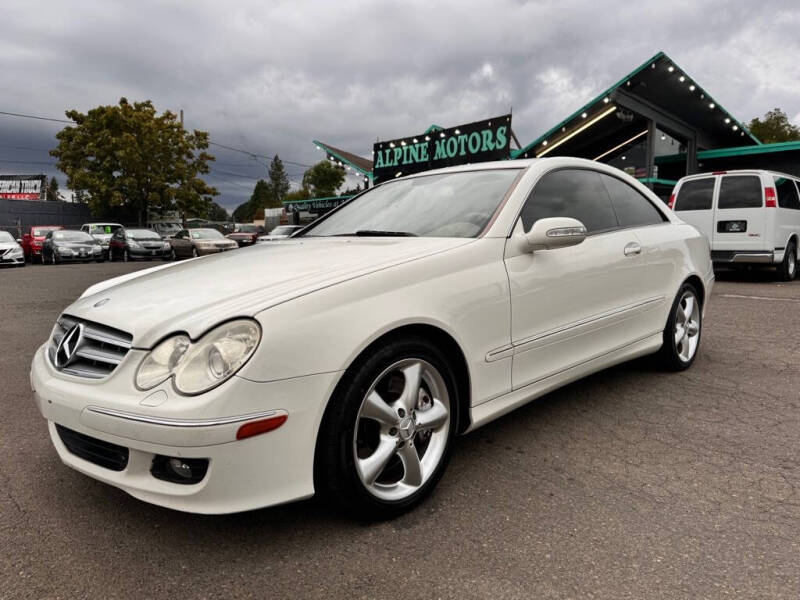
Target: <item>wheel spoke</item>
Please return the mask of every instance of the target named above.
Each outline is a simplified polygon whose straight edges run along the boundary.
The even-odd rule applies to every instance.
[[[684,323],[688,323],[692,318],[694,310],[695,300],[691,295],[687,295],[685,301],[686,303],[683,309],[684,317]]]
[[[417,404],[421,382],[422,366],[419,362],[415,362],[410,365],[402,369],[405,381],[404,388],[401,397],[395,402],[396,406],[404,408],[407,413],[415,408]]]
[[[409,444],[407,444],[398,450],[398,454],[402,460],[405,472],[403,477],[402,482],[413,487],[417,487],[421,484],[423,479],[421,462],[419,456],[415,447]]]
[[[684,338],[686,334],[686,328],[680,325],[676,325],[675,333],[674,338],[676,346],[678,346]]]
[[[427,430],[428,429],[436,429],[442,426],[447,422],[449,414],[447,409],[441,401],[434,399],[433,404],[428,410],[416,412],[416,417],[417,429]]]
[[[393,425],[397,423],[398,417],[396,413],[383,399],[376,391],[372,391],[365,400],[360,413],[360,418],[367,418],[372,419],[387,425]]]
[[[384,470],[387,464],[396,451],[396,442],[391,438],[382,436],[379,445],[369,457],[363,459],[359,459],[359,466],[363,479],[368,485],[372,485]]]

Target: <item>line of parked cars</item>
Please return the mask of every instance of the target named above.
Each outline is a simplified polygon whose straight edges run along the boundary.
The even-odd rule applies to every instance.
[[[58,264],[64,262],[73,262],[149,260],[173,260],[196,257],[266,242],[288,237],[303,227],[290,225],[276,227],[267,234],[262,226],[239,224],[224,229],[231,231],[225,235],[217,226],[185,228],[174,222],[161,221],[149,223],[146,228],[126,227],[118,223],[105,222],[87,223],[81,226],[80,230],[69,230],[57,225],[31,227],[17,240],[8,232],[0,231],[0,265],[24,266],[28,262],[40,262],[44,264]]]

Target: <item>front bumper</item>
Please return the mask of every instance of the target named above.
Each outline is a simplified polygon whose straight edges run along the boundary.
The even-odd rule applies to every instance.
[[[130,247],[128,250],[130,258],[137,259],[145,259],[162,258],[160,259],[168,258],[171,254],[171,247],[154,249],[136,248]]]
[[[23,254],[13,258],[0,255],[0,266],[19,266],[25,264],[25,255]]]
[[[218,248],[216,247],[202,247],[196,246],[198,256],[204,256],[234,250],[240,246],[236,246]]]
[[[313,466],[316,435],[325,404],[338,378],[339,373],[328,373],[271,382],[259,383],[236,376],[222,385],[200,396],[186,398],[175,393],[168,382],[153,390],[138,392],[132,384],[135,370],[145,352],[132,349],[121,365],[105,380],[94,381],[62,374],[49,363],[43,346],[34,355],[30,377],[36,405],[47,420],[52,443],[65,464],[89,476],[119,488],[144,501],[182,511],[215,514],[243,511],[296,500],[313,495]],[[56,424],[92,438],[127,448],[129,455],[125,468],[117,472],[71,453],[56,430]],[[156,479],[152,471],[156,456],[209,459],[208,470],[201,482],[189,485]],[[288,420],[277,430],[236,441],[236,432],[241,425],[271,414],[287,414]]]
[[[57,253],[58,260],[62,262],[81,262],[90,261],[103,260],[104,257],[102,252],[98,253],[72,254],[65,254]]]

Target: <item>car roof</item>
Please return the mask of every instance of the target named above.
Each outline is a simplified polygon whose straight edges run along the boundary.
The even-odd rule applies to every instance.
[[[687,175],[678,180],[678,184],[686,180],[690,180],[715,176],[728,175],[743,175],[764,174],[789,178],[795,180],[800,180],[800,176],[788,174],[782,172],[764,169],[740,169],[736,170],[724,170]]]

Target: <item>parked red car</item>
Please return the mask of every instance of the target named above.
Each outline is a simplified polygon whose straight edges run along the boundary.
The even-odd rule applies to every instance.
[[[29,231],[22,235],[21,243],[26,261],[34,262],[42,260],[42,244],[48,232],[54,230],[62,230],[63,226],[52,226],[46,225],[44,226],[36,226],[30,227]]]
[[[233,232],[225,236],[234,241],[236,241],[239,246],[247,246],[255,244],[256,239],[261,235],[264,235],[265,231],[262,226],[254,225],[239,225],[237,224]]]

